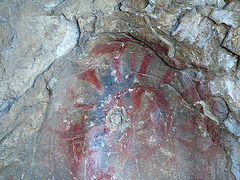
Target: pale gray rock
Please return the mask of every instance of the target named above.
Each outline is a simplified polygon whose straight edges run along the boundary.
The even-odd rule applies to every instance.
[[[233,0],[231,1],[223,8],[228,10],[231,11],[235,11],[240,12],[240,2],[237,0]]]
[[[104,12],[104,11],[108,13],[112,11],[114,11],[114,9],[118,7],[119,2],[122,2],[119,0],[94,0],[93,3],[93,10],[97,12]]]
[[[228,74],[225,74],[224,77],[215,77],[213,81],[211,81],[210,86],[210,88],[213,94],[217,94],[219,95],[226,96],[229,106],[230,109],[235,112],[238,113],[240,104],[240,99],[239,92],[240,88],[238,86],[239,80],[236,79],[236,77],[233,77]],[[219,88],[220,87],[222,88]]]
[[[8,22],[0,19],[0,50],[8,48],[12,43],[14,36],[14,35],[10,26]]]
[[[224,40],[222,44],[222,46],[226,48],[230,51],[238,55],[240,55],[240,50],[239,46],[240,40],[240,27],[236,27],[238,28],[231,28],[229,31],[229,32]]]
[[[225,4],[226,6],[226,2],[223,0],[188,0],[184,1],[180,0],[176,0],[177,2],[190,4],[194,6],[204,6],[209,5],[218,7],[222,7],[220,8],[224,7]]]
[[[3,54],[3,58],[8,61],[4,61],[4,68],[6,73],[1,86],[1,92],[0,99],[18,98],[22,94],[31,87],[37,76],[52,64],[55,60],[69,52],[70,52],[77,43],[79,35],[79,31],[77,25],[66,20],[63,16],[59,17],[49,16],[34,16],[32,17],[27,17],[20,22],[19,26],[22,26],[24,24],[25,31],[20,31],[17,36],[18,40],[14,42],[14,47],[5,51]],[[6,80],[4,79],[11,78],[11,81]],[[14,65],[9,65],[14,61]],[[25,41],[19,41],[22,39]],[[10,93],[5,93],[8,91]]]
[[[24,171],[26,174],[30,169],[31,164],[35,149],[35,144],[37,133],[41,127],[44,117],[49,99],[48,91],[45,88],[45,81],[43,76],[36,81],[36,85],[33,89],[29,91],[13,104],[9,113],[1,117],[1,122],[0,137],[1,141],[0,154],[0,168],[1,176],[10,175],[15,173],[21,166],[25,166],[25,168],[19,171],[17,177],[21,176],[20,174],[24,175]]]
[[[228,52],[220,47],[222,41],[225,37],[228,29],[223,26],[215,26],[213,22],[196,11],[192,11],[187,13],[182,18],[178,26],[175,31],[171,34],[179,41],[189,45],[189,48],[193,49],[192,54],[189,54],[188,57],[191,61],[193,63],[201,67],[209,67],[209,66],[217,68],[221,68],[227,70],[234,68],[235,63],[238,59],[236,57],[232,57],[231,53]]]
[[[234,11],[230,10],[222,9],[214,9],[209,16],[210,20],[211,19],[218,24],[223,23],[227,25],[232,26],[234,28],[238,27],[240,24],[240,17],[239,12]]]
[[[93,3],[92,1],[78,0],[68,0],[63,2],[56,7],[52,9],[51,13],[57,16],[61,16],[63,13],[68,20],[72,22],[76,22],[76,20],[75,15],[80,14],[77,16],[82,16],[82,15],[91,13],[93,10]]]
[[[172,33],[172,35],[177,37],[175,38],[179,41],[184,41],[184,42],[192,44],[197,41],[197,38],[199,34],[201,31],[199,31],[199,27],[201,26],[202,18],[201,14],[200,14],[195,11],[189,11],[189,12],[185,14],[176,30]],[[207,35],[210,31],[208,30],[204,31],[207,33],[206,36],[206,38],[211,36],[209,36]]]
[[[78,0],[39,0],[19,1],[1,0],[0,5],[0,179],[34,179],[68,177],[80,177],[86,179],[87,174],[82,171],[81,166],[89,167],[92,161],[66,162],[55,166],[54,162],[62,162],[62,158],[69,159],[73,154],[66,154],[66,146],[71,153],[71,146],[66,143],[69,137],[76,135],[76,146],[82,143],[82,131],[75,132],[73,128],[87,130],[81,125],[66,124],[66,129],[56,129],[73,118],[75,124],[80,116],[94,105],[94,113],[84,114],[89,123],[85,127],[95,128],[96,122],[89,117],[99,116],[96,96],[104,97],[99,108],[110,101],[109,97],[120,88],[129,88],[129,92],[120,97],[129,108],[123,108],[120,101],[105,112],[107,128],[112,132],[124,133],[132,124],[129,114],[132,105],[137,106],[138,101],[132,102],[130,96],[138,93],[128,86],[140,84],[160,88],[169,105],[161,109],[162,103],[158,104],[162,112],[146,113],[147,102],[155,99],[152,89],[137,96],[142,96],[140,111],[136,111],[139,117],[145,112],[147,121],[154,117],[161,119],[169,116],[175,124],[169,132],[169,141],[154,154],[155,166],[151,166],[151,160],[145,161],[140,158],[131,160],[119,154],[120,159],[112,152],[121,148],[105,148],[106,143],[101,143],[102,153],[109,152],[108,159],[114,165],[119,164],[116,171],[109,169],[108,174],[101,172],[106,178],[115,173],[112,179],[119,177],[131,180],[132,176],[147,179],[157,179],[159,174],[175,179],[183,178],[187,179],[200,178],[204,179],[207,171],[209,179],[240,179],[240,140],[240,111],[240,80],[239,61],[240,49],[239,22],[240,2],[236,0],[135,0],[96,0],[92,1]],[[153,146],[158,139],[151,129],[140,133],[139,138],[148,139],[144,145],[136,137],[134,141],[139,143],[131,153],[134,157],[141,150],[145,155],[143,148]],[[101,153],[97,155],[93,148],[103,138],[102,134],[91,140],[89,132],[88,141],[95,142],[91,146],[96,157],[103,157]],[[121,165],[125,163],[132,173],[125,173]],[[139,73],[141,77],[134,79],[133,84],[129,84],[133,75]],[[135,128],[150,127],[136,122]],[[75,167],[79,167],[82,173],[73,172]],[[70,87],[78,93],[75,97],[73,91],[67,91]],[[97,82],[96,77],[100,77],[102,87]],[[169,124],[161,130],[154,128],[161,134]],[[91,66],[88,74],[81,73]],[[114,84],[122,78],[125,83]],[[42,162],[49,157],[53,162]],[[65,140],[64,142],[56,141],[55,137]],[[171,157],[175,157],[176,162],[171,163]],[[99,168],[100,164],[96,160],[97,166],[92,167]],[[59,113],[64,119],[58,120]],[[74,107],[69,106],[74,99]],[[84,100],[91,104],[81,104]],[[198,117],[193,121],[192,114]],[[59,168],[54,171],[52,165]],[[82,151],[77,148],[76,153]],[[118,135],[112,134],[115,139]],[[101,87],[106,88],[100,92]],[[80,154],[75,154],[80,159]],[[149,64],[149,70],[145,69]],[[104,133],[108,133],[105,128]]]
[[[35,2],[37,4],[46,11],[49,11],[47,12],[51,13],[51,11],[54,7],[55,8],[63,3],[65,0],[33,0],[33,2]]]
[[[232,160],[232,164],[231,171],[235,176],[237,180],[239,179],[240,175],[240,145],[239,138],[236,138],[232,136],[228,135],[226,135],[225,139],[226,143],[225,144],[229,152],[229,154]]]
[[[148,1],[146,0],[126,0],[122,2],[121,2],[120,6],[120,10],[125,11],[138,11],[147,7],[148,3]]]
[[[197,7],[197,11],[202,15],[206,17],[208,17],[214,8],[213,6],[209,5],[205,6],[201,6]]]
[[[0,1],[0,17],[4,18],[5,19],[9,19],[9,15],[10,17],[9,12],[9,8],[6,4],[6,2],[2,1]]]

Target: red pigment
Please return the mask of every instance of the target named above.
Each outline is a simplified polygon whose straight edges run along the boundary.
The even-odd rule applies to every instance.
[[[118,39],[115,41],[104,44],[102,44],[98,45],[93,48],[92,49],[90,55],[85,59],[87,59],[86,64],[88,64],[88,67],[90,67],[95,56],[101,55],[104,54],[109,54],[110,57],[113,58],[112,53],[116,51],[116,52],[120,52],[121,55],[126,47],[123,43],[124,42],[134,41],[132,39],[127,37],[123,37],[123,38]]]
[[[207,72],[205,71],[204,73],[205,77],[205,81],[202,83],[198,82],[196,85],[199,96],[200,94],[201,99],[205,100],[206,101],[213,112],[214,115],[216,115],[220,113],[221,113],[221,108],[219,104],[218,105],[218,101],[214,100],[214,99],[211,94],[211,91],[209,87],[209,84],[212,79],[212,78],[208,76]]]
[[[135,110],[139,108],[141,104],[141,102],[142,94],[146,91],[143,89],[134,89],[134,92],[132,94],[132,99],[133,107]]]
[[[80,118],[81,118],[81,122],[78,124],[74,124],[70,123],[70,127],[68,128],[67,129],[68,124],[65,124],[65,128],[66,130],[60,135],[60,139],[63,141],[62,144],[63,149],[65,149],[67,160],[66,159],[67,166],[72,173],[73,178],[74,177],[78,177],[78,171],[79,166],[83,161],[86,154],[87,145],[85,143],[86,135],[88,131],[88,130],[85,126],[85,115],[87,114],[87,110],[85,110],[85,111]],[[68,122],[72,122],[70,118],[68,118]]]
[[[92,109],[93,107],[93,105],[89,105],[80,103],[76,103],[72,106],[74,107],[86,109]]]
[[[61,126],[56,130],[55,130],[47,125],[46,126],[47,129],[52,133],[53,133],[53,143],[59,142],[57,143],[58,150],[61,155],[65,160],[65,164],[68,170],[71,171],[71,175],[72,179],[73,179],[79,175],[79,170],[81,171],[81,169],[79,169],[83,162],[84,158],[86,157],[87,143],[85,143],[86,139],[86,134],[88,133],[89,129],[85,127],[85,114],[86,116],[88,110],[93,108],[93,105],[91,105],[76,103],[72,105],[72,98],[69,99],[68,96],[72,97],[72,90],[68,90],[69,94],[64,98],[69,105],[67,105],[67,108],[60,108],[59,111],[61,110],[61,115],[60,115],[58,120],[61,124]],[[68,109],[72,106],[78,108],[86,109],[84,111],[79,118],[80,119],[80,123],[72,124],[71,119],[67,114]],[[55,170],[57,170],[57,162],[55,157],[55,153],[51,154],[49,154],[49,165],[53,164]],[[66,118],[65,116],[67,116],[67,121],[69,123],[63,123],[64,117]],[[49,147],[51,147],[51,144],[49,144]]]
[[[195,83],[192,83],[190,87],[185,90],[181,93],[184,99],[186,100],[193,105],[194,103],[201,100],[201,98],[199,96],[198,92],[197,92]]]
[[[176,140],[187,147],[190,148],[192,154],[190,155],[194,156],[194,152],[195,152],[197,147],[196,146],[195,142],[193,141],[194,142],[187,141],[180,137],[176,137]]]
[[[184,99],[193,104],[198,101],[203,100],[208,103],[215,114],[218,108],[219,107],[217,103],[212,97],[211,92],[208,86],[209,82],[209,79],[206,73],[206,79],[205,77],[204,82],[193,82],[190,87],[186,89],[181,93]],[[196,142],[200,141],[200,137],[192,139],[191,138],[191,142],[188,142],[188,140],[185,140],[181,137],[175,137],[177,141],[189,148],[191,149],[191,154],[192,156],[196,156],[197,151],[198,152],[200,153],[202,158],[208,160],[207,162],[205,161],[201,162],[201,167],[199,172],[200,176],[199,178],[199,176],[195,179],[205,179],[209,177],[208,170],[212,165],[213,167],[214,160],[216,157],[217,151],[211,150],[210,149],[206,151],[202,152],[197,149]],[[181,130],[186,133],[193,134],[194,134],[195,130],[194,125],[195,127],[195,122],[200,121],[198,122],[203,122],[206,129],[209,133],[214,144],[219,145],[220,143],[220,130],[218,125],[214,123],[211,119],[208,118],[204,119],[200,117],[197,117],[197,119],[194,115],[191,119],[187,120],[184,121],[184,125],[181,125],[176,127],[178,131]],[[161,82],[163,83],[167,83],[167,84],[171,83],[174,79],[175,78],[171,70],[168,70],[163,78]],[[182,97],[180,95],[179,100],[182,100]],[[202,107],[201,108],[203,111]]]
[[[207,131],[211,134],[211,138],[214,144],[219,145],[220,143],[220,130],[219,126],[214,123],[211,119],[207,118],[205,118],[205,124]]]
[[[125,42],[131,42],[135,40],[129,37],[126,37],[125,35],[125,37],[117,39],[116,41]]]
[[[178,76],[177,72],[171,69],[168,69],[162,79],[161,82],[162,83],[170,84],[177,76],[178,78]]]
[[[211,91],[208,85],[209,85],[210,80],[208,76],[207,78],[207,75],[204,76],[206,76],[204,80],[204,82],[196,82],[196,88],[198,93],[202,100],[209,101],[210,98],[212,98]]]
[[[169,52],[169,49],[166,47],[162,46],[158,43],[154,42],[149,42],[148,44],[158,53],[165,53],[166,56]]]
[[[147,42],[147,44],[153,48],[157,53],[163,53],[167,55],[169,53],[169,49],[166,47],[162,46],[158,43],[154,42],[150,42],[146,40],[143,41]],[[136,38],[136,40],[132,38],[128,37],[125,37],[117,39],[117,41],[124,42],[129,42],[138,41]],[[143,39],[140,37],[138,37],[138,39]]]
[[[139,71],[138,72],[141,77],[142,75],[147,74],[147,70],[150,64],[155,57],[155,55],[149,50],[145,48],[143,48],[144,54],[143,60]]]
[[[59,153],[63,153],[60,155],[65,158],[65,163],[68,170],[72,172],[72,179],[74,179],[74,177],[78,177],[78,174],[79,166],[83,161],[86,154],[87,145],[85,145],[85,141],[87,130],[83,124],[70,124],[70,128],[67,130],[63,132],[61,132],[54,130],[53,137],[53,143],[59,142],[59,144],[57,144]],[[49,157],[48,158],[50,169],[54,169],[57,170],[57,163],[56,159],[55,154],[54,152],[53,153],[49,153]],[[51,150],[50,152],[55,151],[56,150]],[[51,147],[51,144],[49,144],[49,147]],[[53,167],[51,167],[51,164],[53,164]]]
[[[78,177],[78,174],[79,166],[83,161],[86,154],[85,152],[87,148],[84,144],[85,137],[87,132],[84,128],[80,129],[77,128],[79,127],[72,127],[72,129],[74,129],[79,132],[74,133],[72,132],[68,135],[63,135],[61,139],[65,139],[65,143],[62,145],[65,145],[65,150],[67,154],[64,156],[67,157],[66,162],[66,164],[68,168],[72,173],[73,178],[74,177]]]
[[[85,81],[89,82],[95,85],[98,90],[101,90],[102,88],[101,84],[97,76],[95,69],[91,68],[88,69],[82,73],[76,75],[77,77],[78,78]]]
[[[130,151],[131,138],[132,139],[134,135],[142,134],[139,137],[139,141],[143,142],[139,148],[143,155],[136,155],[140,158],[146,158],[151,157],[160,146],[168,139],[171,134],[171,128],[173,127],[173,123],[170,117],[171,113],[170,106],[159,89],[147,86],[135,86],[131,92],[130,92],[128,88],[120,92],[114,94],[109,104],[105,105],[105,110],[103,116],[106,117],[108,111],[117,104],[119,107],[125,107],[122,99],[124,94],[130,93],[133,106],[133,110],[127,110],[127,114],[128,118],[131,118],[131,125],[125,131],[123,136],[120,141],[114,141],[116,136],[112,135],[107,126],[104,130],[108,135],[107,138],[112,145],[114,150],[119,151],[122,149],[124,150],[119,153],[131,159],[137,158]],[[85,121],[84,117],[89,109],[93,109],[93,105],[77,103],[71,106],[75,107],[85,109],[79,124],[70,124],[70,128],[62,132],[58,132],[50,128],[49,131],[60,137],[61,142],[60,146],[66,152],[65,156],[67,160],[66,164],[73,174],[73,177],[78,177],[78,169],[83,160],[86,156],[87,145],[84,144],[88,130],[85,126]],[[100,45],[92,50],[92,57],[102,54],[108,54],[112,59],[113,67],[116,71],[117,78],[121,81],[120,62],[121,56],[126,46],[118,42]],[[99,166],[93,156],[99,150],[89,150],[87,173],[89,178],[93,177],[94,174],[98,173],[98,179],[111,179],[114,169],[113,167],[109,167],[107,171],[104,172]],[[193,104],[201,99],[208,99],[211,95],[209,91],[204,92],[204,88],[198,88],[199,84],[192,83],[192,85],[182,93],[183,97]],[[98,90],[102,90],[102,87],[96,73],[95,69],[90,68],[76,76],[80,79],[87,81],[95,85]],[[144,54],[143,60],[139,71],[139,75],[147,74],[147,70],[155,56],[150,50],[143,48]],[[213,123],[209,118],[205,122],[208,132],[210,132],[213,142],[218,145],[220,142],[220,134],[219,127]],[[148,106],[143,110],[147,112],[142,114],[141,104],[142,96],[147,91],[152,92],[154,101],[150,101]],[[150,145],[147,140],[149,134],[146,133],[153,131],[151,129],[155,129],[158,136],[162,138],[161,144],[154,145]],[[164,119],[158,122],[157,121],[153,122],[150,116],[150,113],[155,111],[160,107],[165,111]],[[185,120],[186,126],[180,125],[177,129],[189,133],[194,133],[194,121],[194,117],[190,120]],[[177,77],[173,70],[168,70],[164,76],[161,82],[169,84]],[[75,95],[75,91],[70,89],[67,93],[71,95],[63,101],[67,101],[73,102]],[[131,56],[131,61],[130,70],[135,71],[135,52],[133,52]],[[134,124],[140,119],[144,119],[144,126],[140,129],[136,129]],[[179,137],[176,137],[181,143],[194,149],[193,145]],[[157,50],[168,54],[168,49],[163,47],[159,45],[154,45]],[[68,108],[63,108],[62,113],[66,113],[70,106],[67,105]],[[131,41],[128,39],[123,39],[122,42]],[[67,121],[71,122],[70,117]],[[107,123],[105,119],[103,123]],[[208,87],[204,85],[203,87]]]
[[[117,51],[122,53],[125,49],[127,47],[120,42],[111,42],[113,43],[103,44],[99,45],[95,47],[91,50],[92,55],[95,56],[105,54],[110,54],[111,58],[112,57],[112,53]]]
[[[126,47],[123,43],[117,42],[112,42],[114,43],[104,44],[100,45],[92,49],[92,51],[91,51],[93,56],[104,54],[109,54],[110,58],[112,58],[113,66],[113,67],[116,71],[116,75],[119,82],[120,81],[122,80],[120,66],[120,59]]]
[[[211,93],[210,89],[208,85],[212,78],[209,77],[207,71],[204,72],[205,78],[203,83],[197,82],[196,84],[196,88],[198,93],[201,98],[201,99],[206,101],[213,112],[214,116],[215,115],[220,111],[218,103],[214,100],[211,94]],[[205,123],[205,127],[206,125],[207,131],[211,134],[211,138],[214,143],[218,145],[220,144],[220,130],[219,125],[216,125],[211,119],[207,118],[206,117]]]

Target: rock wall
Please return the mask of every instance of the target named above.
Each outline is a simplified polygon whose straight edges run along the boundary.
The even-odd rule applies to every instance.
[[[74,0],[31,0],[19,1],[1,0],[0,5],[0,136],[0,178],[5,179],[203,179],[240,179],[240,83],[239,59],[240,51],[239,43],[240,39],[240,1],[236,0],[123,0],[96,0],[92,1]]]

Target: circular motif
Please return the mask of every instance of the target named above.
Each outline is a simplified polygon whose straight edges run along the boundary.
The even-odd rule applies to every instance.
[[[155,169],[155,173],[149,172],[145,177],[155,179],[165,173],[159,171],[158,165],[168,173],[169,168],[163,164],[165,163],[169,166],[173,164],[182,169],[187,175],[195,171],[188,166],[200,168],[199,174],[206,169],[212,167],[214,163],[210,165],[210,161],[213,162],[217,153],[209,160],[207,150],[202,151],[200,142],[204,142],[207,149],[219,141],[219,135],[217,127],[208,119],[202,117],[191,108],[196,102],[206,98],[206,102],[212,102],[208,91],[199,91],[198,84],[190,79],[183,83],[183,87],[177,92],[172,86],[168,85],[178,78],[177,72],[164,66],[151,50],[144,47],[133,45],[128,42],[111,42],[93,48],[92,53],[85,62],[87,68],[83,71],[69,76],[60,83],[58,95],[53,101],[54,107],[50,110],[49,121],[46,125],[48,132],[48,166],[58,179],[66,178],[79,179],[112,179],[120,177],[126,179],[138,179],[142,170],[147,166],[151,166],[150,171]],[[197,126],[201,127],[205,134],[209,132],[211,139],[199,136]],[[155,75],[161,71],[161,78]],[[203,88],[207,89],[204,83]]]

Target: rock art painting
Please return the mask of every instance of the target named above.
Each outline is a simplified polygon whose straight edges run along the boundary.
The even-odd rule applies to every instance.
[[[44,179],[85,179],[89,180],[128,179],[193,179],[197,180],[216,179],[231,179],[229,174],[225,172],[227,162],[225,152],[221,147],[221,135],[218,114],[224,115],[224,103],[212,96],[208,87],[211,77],[206,71],[200,70],[194,74],[186,69],[182,71],[174,69],[167,65],[146,45],[138,44],[129,37],[95,44],[86,58],[82,60],[86,67],[82,70],[65,73],[58,85],[56,96],[52,98],[47,118],[45,121],[38,139],[39,144],[38,151],[39,166],[38,170]]]

